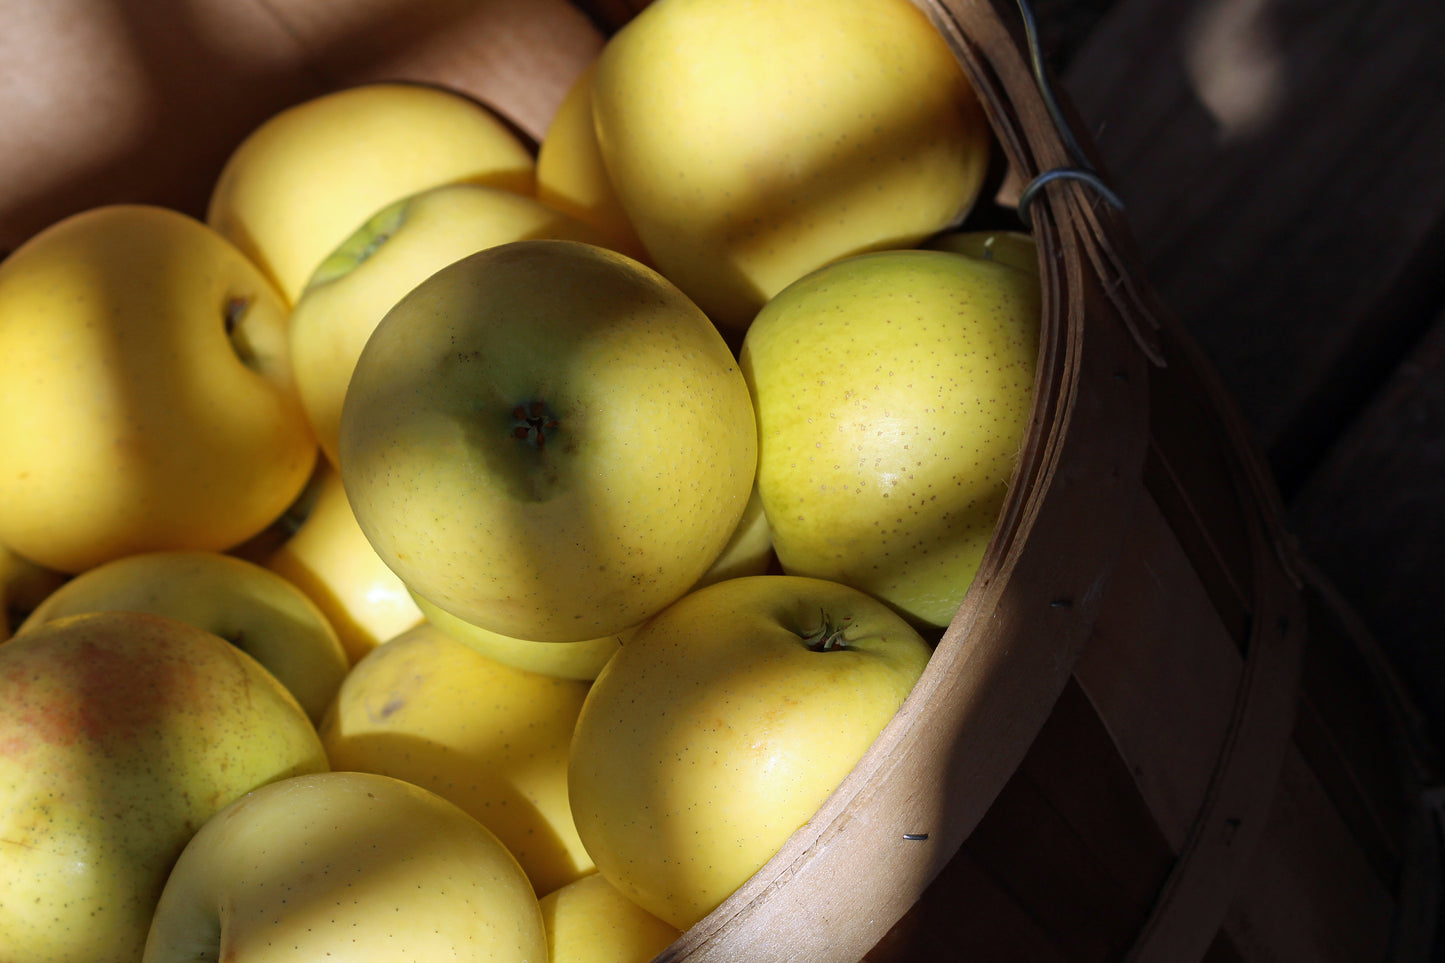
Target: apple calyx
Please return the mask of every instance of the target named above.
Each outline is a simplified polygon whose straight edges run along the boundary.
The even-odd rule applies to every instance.
[[[548,438],[560,427],[560,422],[543,401],[533,401],[526,404],[518,404],[512,410],[512,436],[538,449],[544,449]]]
[[[848,645],[845,635],[849,620],[845,618],[836,625],[826,613],[820,610],[821,625],[817,629],[802,637],[805,644],[811,651],[822,652],[847,649]]]

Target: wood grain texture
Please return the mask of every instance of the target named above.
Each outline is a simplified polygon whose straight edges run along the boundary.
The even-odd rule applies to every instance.
[[[1445,612],[1436,600],[1445,569],[1445,372],[1441,344],[1445,339],[1445,179],[1440,178],[1445,142],[1445,7],[1433,0],[1351,0],[1325,5],[1276,0],[1114,0],[1083,36],[1057,42],[1066,61],[1064,79],[1115,186],[1126,198],[1146,271],[1164,300],[1209,354],[1264,449],[1289,507],[1288,524],[1381,641],[1429,720],[1435,741],[1445,741]]]
[[[1445,180],[1438,176],[1445,144],[1445,7],[1431,0],[1348,0],[1323,6],[1278,0],[1117,0],[1070,61],[1065,84],[1087,124],[1113,183],[1124,194],[1150,279],[1217,364],[1262,439],[1287,491],[1316,456],[1331,415],[1356,404],[1424,325],[1418,298],[1434,284],[1445,228]]]
[[[571,81],[601,48],[602,32],[569,0],[437,0],[424,4],[385,0],[337,4],[252,0],[57,0],[41,4],[0,0],[0,103],[4,109],[6,150],[0,152],[0,255],[63,216],[100,204],[125,201],[162,204],[201,217],[214,179],[231,151],[255,126],[285,107],[332,89],[372,80],[401,78],[443,84],[486,103],[530,139],[539,139]]]

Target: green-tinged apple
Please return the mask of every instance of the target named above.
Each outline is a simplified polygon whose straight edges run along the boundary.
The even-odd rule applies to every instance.
[[[590,681],[594,679],[609,659],[635,630],[635,626],[599,638],[566,642],[547,642],[527,640],[504,635],[463,620],[418,595],[413,598],[427,622],[455,640],[491,659],[515,669],[557,678]]]
[[[742,517],[755,478],[756,440],[751,400],[735,358],[709,318],[660,274],[625,256],[593,245],[563,240],[526,240],[490,248],[443,268],[406,295],[378,325],[356,364],[341,416],[340,470],[356,519],[380,556],[415,594],[466,621],[509,637],[545,642],[598,640],[637,624],[686,592],[718,558]]]
[[[613,36],[597,60],[591,103],[600,150],[616,196],[657,267],[728,331],[741,330],[766,299],[803,274],[837,258],[874,249],[908,247],[963,219],[977,201],[988,167],[993,136],[979,102],[950,47],[921,10],[908,0],[793,0],[655,0]]]
[[[407,588],[376,553],[359,526],[348,502],[339,472],[323,462],[294,530],[261,560],[264,565],[304,591],[321,610],[337,633],[351,665],[372,649],[422,621],[424,617]]]
[[[958,229],[943,232],[926,242],[925,249],[949,251],[984,260],[992,260],[1021,270],[1037,278],[1039,274],[1038,249],[1034,238],[1026,232],[1013,230],[989,230]]]
[[[568,746],[589,683],[524,672],[491,660],[426,623],[407,631],[369,654],[353,668],[319,729],[332,769],[374,772],[406,780],[449,799],[494,832],[521,864],[537,893],[545,894],[594,868],[573,826],[567,791]]]
[[[292,695],[254,660],[215,635],[180,620],[146,613],[104,612],[64,617],[17,635],[0,647],[0,959],[36,963],[135,963],[168,873],[188,840],[215,812],[244,794],[271,781],[327,769],[324,751],[314,727]]]
[[[337,441],[342,404],[354,365],[372,331],[390,308],[415,286],[441,268],[472,253],[507,242],[529,238],[562,238],[600,244],[603,233],[532,198],[486,184],[446,184],[409,196],[377,212],[318,267],[291,312],[289,334],[293,370],[300,395],[323,452],[334,466],[337,462]]]
[[[457,91],[442,86],[396,82],[375,82],[345,88],[294,105],[265,120],[237,146],[223,167],[210,195],[205,221],[234,242],[273,279],[289,303],[293,305],[318,265],[372,215],[397,200],[436,185],[460,182],[484,183],[530,195],[534,188],[534,160],[526,144],[489,108]]]
[[[410,783],[373,773],[337,772],[297,776],[269,784],[235,801],[200,828],[180,855],[161,895],[145,947],[143,963],[190,963],[197,960],[222,960],[231,963],[315,963],[332,958],[356,963],[461,960],[501,963],[546,963],[546,936],[537,899],[515,859],[486,827],[446,800]]]
[[[635,626],[602,638],[575,642],[538,642],[505,636],[467,622],[418,596],[414,599],[428,621],[455,639],[499,662],[517,669],[562,678],[593,680],[618,648],[626,643]],[[759,496],[755,486],[733,535],[713,564],[693,588],[724,579],[767,572],[773,560],[770,534]]]
[[[682,933],[677,928],[657,918],[626,897],[600,874],[593,872],[543,896],[540,902],[550,950],[549,963],[647,963],[675,941]]]
[[[883,599],[920,626],[935,629],[948,625],[975,575],[998,519],[1029,423],[1038,350],[1041,305],[1038,275],[1000,261],[944,251],[915,250],[864,254],[829,265],[789,286],[763,308],[748,331],[739,357],[754,397],[759,429],[758,485],[783,571],[845,582]]]
[[[646,622],[606,666],[591,688],[577,722],[570,753],[569,790],[575,824],[600,873],[632,901],[680,930],[691,927],[763,866],[841,782],[896,713],[927,663],[932,650],[920,634],[886,605],[855,589],[831,582],[782,574],[728,579],[688,594]]]
[[[44,599],[68,580],[68,576],[36,564],[16,554],[0,544],[0,642],[6,641]]]
[[[317,446],[292,382],[286,344],[286,306],[270,282],[234,246],[201,222],[162,207],[116,204],[72,215],[34,236],[0,264],[0,436],[5,439],[4,471],[0,475],[0,543],[42,566],[71,574],[123,555],[158,549],[226,550],[265,529],[303,489],[317,459]]]
[[[617,199],[604,165],[593,120],[591,84],[595,69],[595,61],[578,75],[559,106],[539,145],[536,161],[536,196],[543,202],[603,231],[610,248],[645,262],[648,258],[640,240]]]
[[[130,611],[172,616],[218,635],[253,657],[292,693],[313,722],[318,722],[351,665],[336,633],[322,612],[302,590],[276,573],[254,563],[225,554],[194,551],[160,551],[128,556],[103,563],[78,575],[49,595],[20,627],[20,634],[65,616],[98,611]]]

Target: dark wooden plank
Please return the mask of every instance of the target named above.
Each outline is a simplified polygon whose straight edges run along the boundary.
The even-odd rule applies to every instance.
[[[1269,823],[1252,858],[1251,872],[1244,874],[1223,929],[1248,960],[1296,960],[1320,963],[1385,963],[1395,905],[1391,884],[1375,876],[1356,840],[1312,772],[1296,752],[1286,756]]]
[[[1212,359],[1265,449],[1290,506],[1288,524],[1398,667],[1437,744],[1445,741],[1445,617],[1438,599],[1445,563],[1445,282],[1445,74],[1445,6],[1433,0],[1347,0],[1327,5],[1271,0],[1117,0],[1068,60],[1064,81],[1115,186],[1125,197],[1151,282]],[[1335,705],[1307,707],[1304,735],[1322,735],[1311,713],[1351,710]]]
[[[1379,383],[1431,316],[1441,292],[1436,267],[1445,253],[1445,178],[1439,177],[1445,137],[1445,6],[1434,0],[1346,0],[1326,5],[1274,0],[1118,0],[1070,61],[1065,85],[1096,143],[1110,179],[1126,200],[1151,280],[1213,359],[1269,450],[1283,488],[1290,489],[1348,413]]]
[[[1445,316],[1443,312],[1429,333],[1377,399],[1352,424],[1292,504],[1291,520],[1303,547],[1369,625],[1397,667],[1440,742],[1445,740],[1445,615],[1440,590],[1445,581],[1445,391]]]

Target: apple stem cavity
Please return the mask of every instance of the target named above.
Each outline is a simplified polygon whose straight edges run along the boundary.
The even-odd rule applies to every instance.
[[[821,623],[819,628],[802,637],[804,642],[811,651],[820,652],[848,649],[847,641],[844,636],[847,626],[848,620],[844,619],[841,624],[835,624],[826,613],[820,610],[820,617]]]
[[[222,315],[225,334],[241,361],[249,367],[256,367],[256,355],[247,338],[243,336],[242,323],[253,302],[251,297],[243,295],[232,295],[227,298],[222,309]]]
[[[223,307],[223,314],[224,330],[229,338],[233,335],[250,306],[251,298],[243,296],[234,295],[227,298]]]
[[[539,449],[544,449],[549,435],[554,434],[560,423],[543,401],[533,401],[527,404],[520,404],[512,409],[512,436]]]

